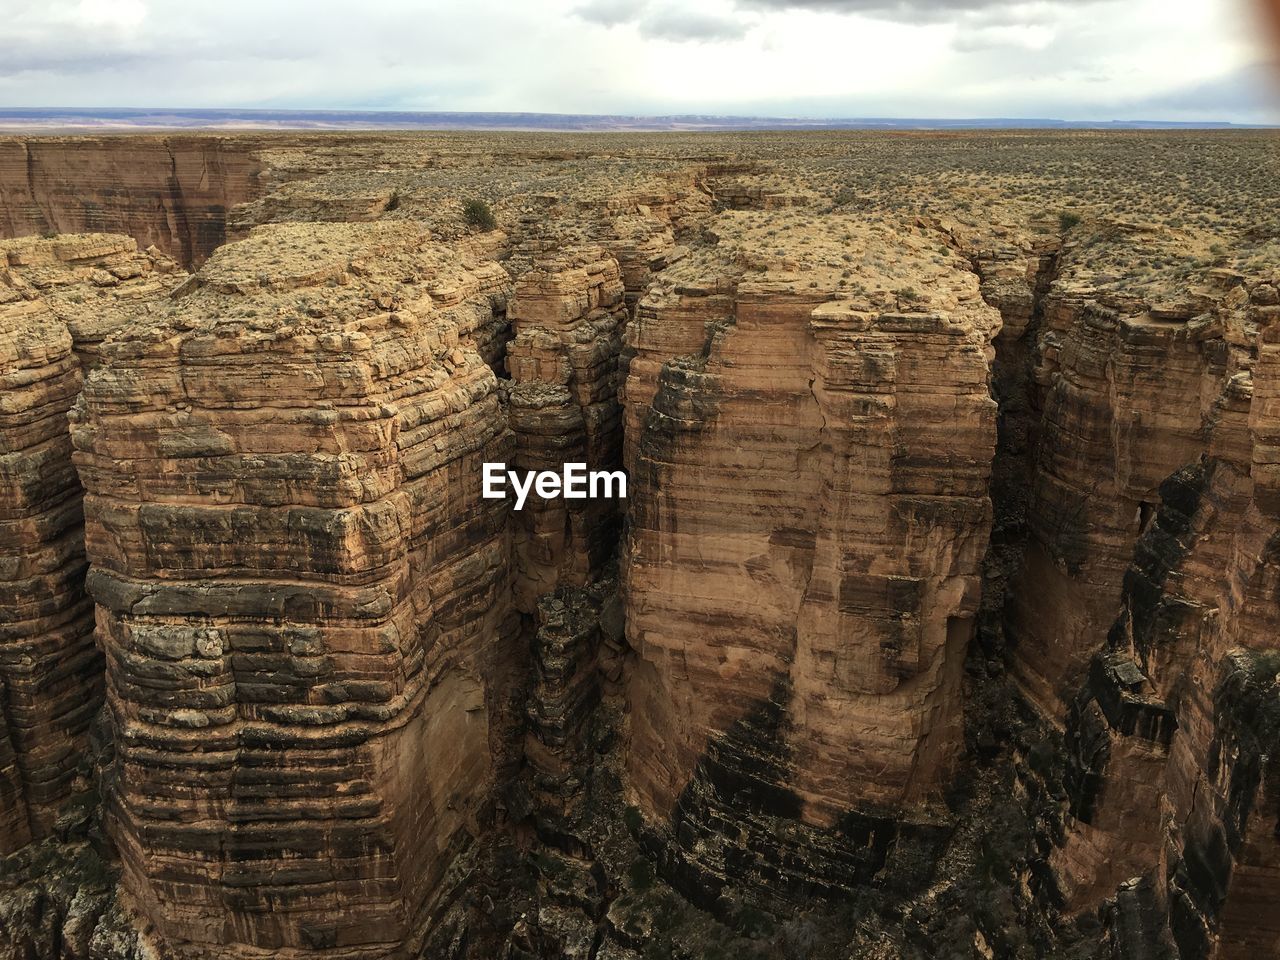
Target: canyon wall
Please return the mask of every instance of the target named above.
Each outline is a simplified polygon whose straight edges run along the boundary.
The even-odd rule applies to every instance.
[[[761,930],[837,918],[810,946],[860,955],[930,956],[939,943],[986,957],[1052,955],[1232,960],[1280,952],[1271,902],[1280,891],[1276,598],[1280,593],[1280,298],[1266,233],[1232,238],[1248,256],[1208,255],[1207,237],[1166,225],[990,206],[967,218],[870,202],[867,182],[842,201],[825,157],[808,177],[692,153],[677,160],[619,152],[599,170],[573,152],[470,156],[462,143],[381,139],[360,159],[340,144],[151,137],[122,142],[36,139],[22,146],[33,177],[0,196],[11,231],[109,224],[157,244],[102,234],[0,242],[0,848],[43,865],[69,836],[121,869],[118,925],[166,956],[557,956],[638,960],[686,910],[717,949],[797,951]],[[483,462],[558,471],[566,461],[629,471],[627,501],[532,498],[523,510],[481,496]],[[88,922],[0,874],[0,944],[20,956],[54,956],[54,927]],[[190,278],[160,248],[197,262],[220,240],[230,203],[247,238],[219,248]],[[462,203],[488,191],[503,229],[467,226]],[[105,838],[67,811],[100,795]],[[98,945],[95,960],[147,955]]]
[[[598,246],[567,249],[538,261],[516,281],[510,315],[514,333],[506,358],[511,378],[509,409],[517,450],[514,466],[522,471],[561,470],[562,464],[578,462],[591,471],[618,469],[621,460],[622,428],[619,401],[619,357],[627,314],[622,279],[617,262]],[[516,516],[517,601],[521,609],[531,611],[541,595],[553,592],[558,586],[584,586],[613,558],[621,519],[620,501],[614,498],[544,499],[534,491]]]
[[[624,581],[628,640],[638,653],[627,692],[631,707],[630,784],[644,813],[672,826],[678,841],[673,874],[688,870],[699,897],[715,900],[717,886],[748,879],[782,897],[853,887],[878,871],[900,823],[926,822],[952,772],[961,741],[961,667],[975,621],[991,513],[987,489],[995,437],[995,407],[988,390],[988,360],[999,316],[980,299],[977,280],[961,263],[935,265],[921,253],[907,224],[894,234],[852,227],[857,245],[894,251],[896,263],[886,278],[867,271],[842,285],[815,251],[812,262],[771,262],[741,218],[726,216],[716,225],[726,236],[704,255],[691,255],[658,277],[627,336],[635,351],[626,387],[634,490]],[[835,834],[824,843],[802,829],[800,840],[775,840],[763,832],[768,816]],[[755,255],[760,273],[744,274],[739,264]]]
[[[511,436],[499,406],[494,374],[476,349],[475,332],[494,298],[505,298],[506,273],[482,257],[431,242],[410,226],[269,228],[219,252],[161,314],[142,318],[107,345],[72,419],[77,466],[84,483],[90,591],[98,607],[98,637],[106,658],[107,718],[114,751],[102,776],[110,831],[124,865],[124,884],[172,948],[184,956],[223,956],[232,945],[275,955],[407,955],[420,937],[447,870],[480,829],[491,787],[511,757],[507,679],[518,668],[505,504],[480,499],[482,462],[510,459]]]
[[[73,466],[67,415],[80,390],[84,370],[93,365],[99,344],[130,315],[142,312],[182,276],[171,261],[156,252],[142,253],[130,238],[96,235],[47,240],[33,239],[0,241],[0,319],[4,348],[0,395],[0,592],[5,613],[0,623],[0,681],[3,685],[5,788],[0,799],[0,815],[11,828],[0,832],[0,849],[8,852],[49,831],[71,789],[91,721],[101,702],[101,656],[94,643],[92,605],[84,591],[85,566],[80,483]]]
[[[0,237],[101,232],[131,235],[142,247],[155,246],[189,267],[200,264],[228,238],[227,218],[233,207],[251,199],[259,190],[263,168],[256,156],[257,145],[242,138],[176,136],[0,138]]]
[[[1180,241],[1170,230],[1104,221],[1082,228],[1040,269],[1006,271],[1003,283],[997,261],[978,262],[986,293],[1023,332],[1019,343],[998,345],[1009,367],[1025,371],[1026,396],[1008,408],[1010,483],[1026,487],[1003,506],[1024,515],[1025,546],[1007,587],[1003,626],[1012,648],[1013,677],[1049,727],[1041,734],[1054,743],[1060,723],[1066,764],[1060,779],[1031,757],[1026,789],[1062,798],[1045,836],[1048,895],[1072,914],[1102,909],[1117,956],[1201,958],[1270,955],[1280,944],[1268,915],[1247,906],[1275,893],[1280,851],[1273,771],[1275,694],[1272,661],[1275,514],[1268,497],[1274,412],[1268,398],[1276,389],[1268,345],[1277,295],[1269,282],[1223,267],[1174,284],[1157,275],[1128,288],[1115,280],[1114,262],[1125,257],[1140,276]]]

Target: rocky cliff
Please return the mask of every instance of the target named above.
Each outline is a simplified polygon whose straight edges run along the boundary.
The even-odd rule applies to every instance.
[[[84,370],[93,365],[100,343],[129,317],[142,314],[175,277],[175,266],[158,252],[141,253],[129,238],[97,235],[62,239],[0,241],[0,321],[4,343],[0,465],[5,494],[0,501],[0,565],[4,615],[0,622],[0,675],[3,679],[5,783],[0,809],[9,828],[0,833],[0,847],[8,852],[47,832],[70,790],[90,722],[101,703],[102,663],[93,638],[93,610],[84,590],[86,562],[83,539],[80,482],[72,465],[68,413],[79,392]]]
[[[651,395],[636,442],[631,530],[626,553],[627,632],[637,656],[628,692],[632,727],[627,766],[643,812],[673,826],[684,860],[712,860],[696,870],[702,895],[749,869],[768,887],[797,881],[796,892],[868,880],[884,863],[858,847],[886,848],[899,823],[925,817],[949,778],[961,739],[961,667],[975,621],[991,511],[987,488],[995,436],[995,407],[987,387],[988,354],[999,316],[980,299],[977,280],[962,262],[933,263],[912,223],[868,229],[854,221],[832,224],[849,238],[841,245],[807,247],[791,261],[771,258],[763,232],[738,215],[715,222],[718,244],[666,271],[641,304],[633,342],[649,363],[632,362],[627,401]],[[835,830],[849,849],[838,877],[827,859],[757,839],[759,863],[741,863],[721,835],[725,826],[759,814],[794,818],[800,825]],[[893,249],[895,263],[842,275],[827,264],[873,249]],[[667,330],[678,323],[698,348],[663,359]],[[736,726],[748,722],[753,736],[725,739]],[[638,382],[656,368],[655,384]]]
[[[1280,956],[1280,931],[1268,906],[1280,890],[1280,694],[1275,629],[1280,533],[1280,232],[1258,212],[1276,175],[1271,136],[841,136],[584,138],[573,147],[533,136],[40,139],[0,143],[0,221],[15,234],[104,227],[130,233],[0,241],[0,685],[0,956],[92,958],[320,956],[337,958],[952,957],[1138,960]],[[484,498],[485,462],[517,470],[626,469],[627,499]]]
[[[187,266],[200,263],[228,239],[227,217],[234,207],[255,197],[262,168],[255,155],[255,145],[243,140],[197,136],[106,138],[85,136],[49,138],[0,138],[0,237],[62,233],[108,232],[132,236],[144,247],[154,245]]]
[[[504,459],[512,438],[499,409],[494,375],[475,348],[477,320],[504,291],[505,272],[484,260],[434,245],[409,226],[363,230],[340,226],[267,230],[216,255],[163,312],[125,331],[107,346],[73,416],[77,466],[85,485],[90,591],[99,608],[99,639],[106,657],[107,719],[115,752],[101,773],[110,830],[124,864],[124,883],[174,949],[187,956],[216,955],[228,946],[353,957],[412,945],[454,857],[480,829],[487,792],[510,754],[505,679],[517,664],[505,509],[480,497],[481,463]]]
[[[514,337],[508,346],[506,361],[510,373],[509,412],[517,450],[514,466],[523,471],[560,470],[563,464],[577,462],[598,470],[619,468],[621,459],[622,428],[619,401],[619,359],[626,316],[623,281],[618,263],[600,247],[572,248],[538,261],[516,283],[510,314]],[[531,612],[539,596],[554,592],[558,586],[584,586],[614,557],[621,516],[618,501],[601,498],[573,502],[565,498],[544,499],[535,493],[519,515],[516,549],[519,574],[516,600],[521,609]]]

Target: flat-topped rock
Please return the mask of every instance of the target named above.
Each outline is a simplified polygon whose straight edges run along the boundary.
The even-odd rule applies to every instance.
[[[507,289],[505,272],[408,226],[269,227],[219,252],[162,311],[141,316],[105,348],[75,415],[76,460],[86,488],[86,535],[116,754],[106,778],[111,831],[125,866],[124,883],[172,949],[187,957],[221,956],[231,947],[302,956],[399,955],[421,935],[432,898],[462,838],[476,831],[500,764],[506,677],[514,633],[505,506],[480,499],[482,462],[507,458],[511,443],[492,371],[480,354],[476,336]]]

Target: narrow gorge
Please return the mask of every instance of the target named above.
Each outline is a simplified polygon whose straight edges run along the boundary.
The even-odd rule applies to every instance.
[[[1274,134],[1040,133],[943,135],[207,135],[0,139],[0,641],[0,958],[68,960],[681,958],[1211,960],[1280,956],[1280,423],[1280,240]],[[536,472],[574,463],[627,472],[627,498],[497,500],[482,496],[485,463]],[[1187,192],[1187,146],[1208,175]]]

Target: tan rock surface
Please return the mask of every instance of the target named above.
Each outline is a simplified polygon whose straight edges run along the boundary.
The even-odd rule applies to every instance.
[[[4,345],[0,365],[0,525],[0,677],[4,686],[3,793],[0,806],[8,828],[0,832],[0,847],[8,851],[47,832],[70,789],[89,725],[101,699],[101,658],[94,644],[92,607],[84,592],[85,566],[80,483],[72,466],[67,414],[80,388],[83,363],[91,363],[101,341],[122,323],[122,313],[143,309],[173,283],[173,264],[164,257],[139,253],[133,240],[120,236],[90,235],[41,240],[0,240],[0,337]]]
[[[788,691],[785,785],[801,797],[801,819],[828,827],[851,808],[922,809],[945,781],[959,738],[959,669],[973,624],[990,515],[986,486],[994,442],[994,406],[986,388],[989,345],[999,318],[979,297],[977,279],[961,265],[932,262],[913,225],[871,227],[840,220],[789,259],[774,260],[762,224],[747,215],[724,215],[715,227],[721,241],[704,256],[690,255],[664,274],[640,307],[631,338],[636,350],[626,389],[629,423],[643,423],[634,443],[632,525],[627,555],[628,636],[640,659],[632,678],[631,782],[650,816],[666,817],[706,746],[783,681]],[[867,266],[842,278],[843,253]]]
[[[219,252],[166,312],[140,319],[104,351],[103,365],[88,378],[73,434],[86,491],[86,533],[107,668],[107,707],[117,755],[104,776],[111,830],[125,866],[124,883],[171,946],[185,956],[219,956],[232,945],[286,955],[363,956],[411,945],[459,843],[476,830],[505,749],[503,678],[511,667],[510,567],[504,504],[480,499],[480,463],[507,458],[511,440],[498,404],[494,375],[476,350],[475,335],[506,274],[454,247],[433,244],[411,226],[335,227],[270,228]]]

